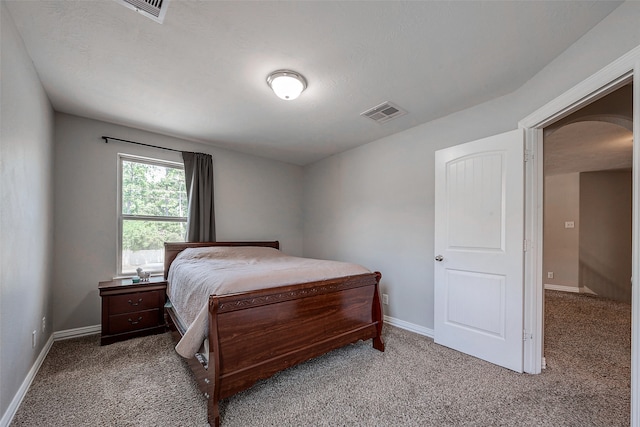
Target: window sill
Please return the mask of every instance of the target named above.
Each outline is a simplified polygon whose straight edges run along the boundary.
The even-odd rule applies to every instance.
[[[111,279],[113,280],[130,279],[135,275],[135,274],[131,275],[121,275],[115,276]],[[161,272],[157,272],[155,273],[151,273],[151,277],[158,277],[163,276],[163,273]]]

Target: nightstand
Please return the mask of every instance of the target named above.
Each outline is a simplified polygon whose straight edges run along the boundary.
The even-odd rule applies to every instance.
[[[164,317],[164,306],[167,281],[161,277],[151,277],[148,282],[132,283],[132,279],[121,279],[99,282],[99,291],[102,301],[102,323],[101,346],[130,338],[165,332],[166,328]]]

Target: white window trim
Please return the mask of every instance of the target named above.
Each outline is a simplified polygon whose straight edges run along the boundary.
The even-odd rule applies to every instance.
[[[130,161],[165,167],[171,167],[184,170],[184,164],[179,162],[165,160],[140,156],[132,155],[124,153],[118,153],[117,169],[117,186],[116,219],[117,225],[116,268],[115,266],[116,275],[113,279],[127,278],[132,276],[122,272],[122,231],[123,220],[132,218],[139,219],[147,219],[163,221],[180,222],[187,222],[187,218],[168,217],[148,216],[122,214],[122,177],[123,161]],[[152,272],[151,276],[158,276],[164,274],[161,272]]]

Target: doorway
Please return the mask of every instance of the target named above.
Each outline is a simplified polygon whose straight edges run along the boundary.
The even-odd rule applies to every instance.
[[[543,162],[538,160],[543,158],[543,129],[631,82],[640,70],[640,47],[634,49],[523,119],[519,123],[520,128],[524,129],[527,155],[534,162],[529,162],[526,169],[525,186],[525,262],[524,277],[525,289],[524,308],[525,312],[524,321],[525,336],[524,347],[524,358],[525,372],[536,374],[542,371],[543,353],[543,254],[542,250],[543,234]],[[635,137],[633,153],[632,272],[632,317],[637,325],[640,315],[640,294],[637,287],[638,273],[640,269],[640,199],[640,144]],[[632,327],[631,388],[631,425],[640,424],[640,401],[636,398],[640,387],[640,359],[638,355],[640,340],[640,328]],[[640,129],[640,87],[636,79],[633,89],[634,106],[633,117],[634,129]]]
[[[633,140],[633,85],[629,83],[543,129],[544,212],[543,225],[543,253],[542,266],[544,321],[543,363],[551,369],[574,372],[586,382],[594,382],[608,386],[616,393],[607,405],[616,404],[628,416],[631,351],[632,196]]]
[[[615,91],[562,119],[544,128],[543,147],[544,164],[543,277],[545,289],[596,295],[631,304],[632,227],[633,99],[633,84],[629,83]]]

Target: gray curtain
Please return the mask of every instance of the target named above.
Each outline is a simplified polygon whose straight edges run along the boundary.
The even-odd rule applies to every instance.
[[[211,155],[200,153],[186,152],[182,152],[184,164],[188,201],[188,214],[186,242],[216,242],[215,229],[214,206],[214,193],[213,160]]]

